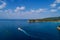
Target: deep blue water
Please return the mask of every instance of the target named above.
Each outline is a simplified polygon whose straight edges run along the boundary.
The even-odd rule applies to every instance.
[[[4,20],[3,21],[2,20],[0,20],[0,40],[60,40],[60,31],[59,31],[56,29],[57,26],[60,25],[60,22],[37,22],[37,23],[28,23],[27,20],[16,20],[14,21],[14,20],[6,20],[4,21]],[[18,28],[21,28],[23,31],[18,30]],[[22,32],[25,31],[25,32]],[[25,33],[26,32],[26,33]]]

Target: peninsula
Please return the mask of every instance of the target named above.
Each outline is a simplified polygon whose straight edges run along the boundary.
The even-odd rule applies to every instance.
[[[52,18],[48,18],[40,19],[29,19],[28,22],[60,22],[60,17],[50,17]]]

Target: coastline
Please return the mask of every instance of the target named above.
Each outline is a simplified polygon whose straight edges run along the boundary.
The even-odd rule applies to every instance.
[[[47,20],[37,19],[39,20],[35,19],[31,19],[27,21],[30,23],[35,22],[60,22],[60,20]]]

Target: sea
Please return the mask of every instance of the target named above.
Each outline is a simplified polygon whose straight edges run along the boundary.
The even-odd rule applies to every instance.
[[[57,28],[60,24],[60,22],[35,22],[29,23],[28,20],[24,19],[15,20],[13,19],[9,20],[5,19],[7,20],[0,20],[0,40],[60,40],[60,32]]]

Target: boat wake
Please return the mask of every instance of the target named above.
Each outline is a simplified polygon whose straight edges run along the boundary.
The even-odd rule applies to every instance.
[[[37,36],[31,35],[27,32],[21,28],[19,26],[18,30],[22,32],[26,35],[32,38],[40,38]]]

